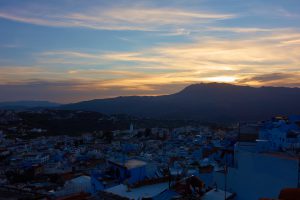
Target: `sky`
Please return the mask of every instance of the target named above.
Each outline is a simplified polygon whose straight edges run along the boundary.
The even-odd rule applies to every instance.
[[[0,101],[37,100],[46,100],[63,103],[75,102],[92,99],[132,95],[157,95],[175,93],[190,84],[204,82],[222,82],[242,85],[300,87],[300,0],[294,0],[162,0],[69,0],[0,0]]]

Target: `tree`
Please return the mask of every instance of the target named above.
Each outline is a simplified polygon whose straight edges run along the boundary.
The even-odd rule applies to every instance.
[[[108,143],[111,143],[114,138],[113,132],[111,131],[106,131],[105,134],[104,133],[106,139]]]
[[[145,137],[149,137],[152,133],[150,128],[146,128],[145,131],[144,135],[145,133]]]

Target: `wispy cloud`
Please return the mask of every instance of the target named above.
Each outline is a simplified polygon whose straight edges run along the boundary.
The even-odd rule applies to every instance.
[[[2,44],[1,46],[0,44],[0,48],[18,48],[22,46],[18,44]]]
[[[139,51],[111,52],[104,52],[92,53],[77,51],[57,51],[45,52],[41,54],[43,62],[67,63],[75,60],[79,62],[87,61],[86,64],[106,62],[135,62],[140,64],[139,67],[150,65],[152,67],[157,66],[158,68],[168,66],[173,69],[179,68],[196,69],[210,67],[221,67],[235,69],[235,68],[252,66],[253,69],[257,70],[262,66],[271,66],[275,67],[285,65],[290,67],[299,65],[300,59],[297,53],[300,49],[297,45],[300,40],[300,34],[296,32],[284,31],[276,33],[270,33],[258,36],[252,37],[232,39],[228,39],[213,37],[206,37],[197,39],[191,43],[177,44],[166,44],[143,49]]]
[[[261,74],[255,75],[242,79],[239,80],[238,83],[243,84],[251,85],[266,86],[277,86],[296,87],[300,87],[300,71],[292,73],[281,73],[281,72],[266,74]]]
[[[126,30],[149,31],[166,31],[171,30],[178,34],[185,34],[189,31],[181,31],[188,27],[192,27],[198,24],[209,23],[218,20],[223,20],[236,17],[236,14],[219,13],[215,12],[190,10],[179,8],[163,8],[147,7],[140,5],[126,5],[128,6],[112,7],[100,7],[86,8],[80,11],[64,11],[56,12],[51,9],[46,9],[42,7],[38,9],[34,7],[4,9],[0,10],[0,18],[26,23],[45,26],[64,27],[80,27],[104,30]]]
[[[295,9],[294,13],[291,9],[292,8],[291,6],[289,10],[284,7],[286,6],[273,4],[270,1],[269,3],[271,4],[265,5],[266,7],[261,6],[258,4],[254,4],[248,13],[252,15],[255,15],[263,17],[274,18],[285,18],[291,20],[299,20],[300,16],[298,12],[296,7],[293,9]]]
[[[252,33],[267,32],[271,32],[275,31],[274,28],[269,28],[251,27],[230,27],[214,26],[216,27],[213,26],[209,27],[204,27],[206,28],[202,31],[211,31],[226,32],[243,33]],[[276,31],[281,31],[286,29],[278,29],[277,27]]]
[[[48,69],[44,67],[38,66],[0,66],[0,81],[2,84],[13,83],[26,83],[29,81],[27,80],[35,79],[56,80],[60,80],[64,78],[64,74],[60,71],[56,69]]]
[[[86,63],[86,66],[108,63],[113,70],[106,70],[88,67],[85,69],[70,71],[70,75],[74,78],[84,77],[102,80],[101,86],[127,86],[128,88],[139,87],[150,84],[163,84],[172,83],[176,84],[189,83],[203,81],[211,81],[241,83],[252,83],[255,85],[271,84],[271,82],[263,81],[255,81],[250,78],[262,74],[275,74],[282,71],[299,72],[300,57],[299,56],[300,49],[299,45],[295,45],[300,38],[299,33],[284,30],[276,33],[268,33],[260,36],[232,39],[228,39],[212,37],[200,38],[191,43],[177,44],[165,44],[151,48],[147,48],[137,52],[101,52],[95,53],[67,51],[55,51],[42,53],[42,60],[50,63],[55,61],[57,65],[75,61],[81,63]]]

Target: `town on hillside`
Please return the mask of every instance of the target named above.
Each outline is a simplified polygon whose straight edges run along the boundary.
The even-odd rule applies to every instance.
[[[110,116],[81,111],[63,112],[45,110],[22,112],[3,110],[0,115],[0,199],[82,200],[163,200],[188,199],[215,200],[259,200],[276,199],[295,200],[300,198],[300,116],[275,116],[264,121],[250,122],[243,122],[218,126],[212,124],[194,123],[169,123],[169,127],[162,126],[158,123],[139,123],[139,120],[128,117]],[[76,123],[81,123],[81,116],[90,120],[89,124],[83,123],[89,129],[83,129]],[[76,129],[64,129],[63,122],[68,126]],[[45,123],[44,117],[49,124]]]

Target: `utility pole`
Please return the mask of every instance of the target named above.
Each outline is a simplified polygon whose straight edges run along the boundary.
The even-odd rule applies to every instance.
[[[238,143],[240,139],[240,122],[238,122]]]
[[[298,152],[298,180],[297,187],[300,188],[300,155]]]
[[[228,199],[227,198],[227,154],[225,154],[225,159],[224,174],[225,176],[224,181],[225,179],[224,188],[225,188],[224,195],[224,200]]]

